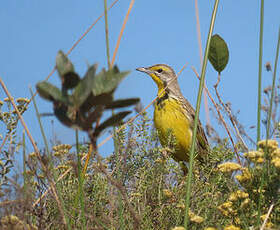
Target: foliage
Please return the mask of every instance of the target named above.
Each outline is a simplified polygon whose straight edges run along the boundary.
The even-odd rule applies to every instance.
[[[121,81],[130,72],[120,72],[116,65],[115,67],[107,71],[103,69],[100,73],[96,75],[97,64],[90,66],[87,72],[83,78],[80,78],[74,70],[74,66],[63,52],[59,51],[56,58],[56,65],[61,81],[61,90],[49,83],[45,81],[37,83],[36,87],[38,92],[41,97],[52,102],[53,104],[55,116],[65,125],[71,127],[76,127],[85,131],[92,131],[95,138],[106,128],[120,123],[123,118],[127,116],[130,112],[128,111],[119,112],[106,120],[95,129],[93,129],[93,123],[100,121],[104,111],[115,108],[121,108],[133,105],[139,102],[138,98],[115,100],[113,98],[113,94]]]

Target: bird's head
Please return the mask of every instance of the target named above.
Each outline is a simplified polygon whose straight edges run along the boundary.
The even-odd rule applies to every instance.
[[[138,71],[143,72],[149,75],[154,81],[157,85],[158,87],[158,91],[160,92],[168,85],[169,88],[172,88],[172,85],[176,86],[177,89],[177,82],[176,75],[173,69],[169,66],[165,64],[157,64],[149,67],[142,67],[135,69]]]

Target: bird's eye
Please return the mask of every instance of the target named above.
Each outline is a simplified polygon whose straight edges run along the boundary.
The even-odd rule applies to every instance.
[[[161,73],[163,70],[161,68],[156,71],[159,73]]]

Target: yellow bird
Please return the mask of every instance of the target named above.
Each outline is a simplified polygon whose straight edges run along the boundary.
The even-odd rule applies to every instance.
[[[159,138],[162,145],[168,147],[170,144],[171,137],[174,137],[173,143],[175,144],[172,156],[176,161],[180,163],[183,170],[186,174],[186,168],[181,164],[184,162],[189,162],[189,153],[192,140],[194,123],[195,111],[191,105],[183,96],[180,89],[175,72],[170,66],[163,64],[159,64],[149,67],[145,67],[137,68],[138,71],[148,74],[154,81],[157,85],[158,89],[158,99],[155,103],[154,116],[154,123],[159,135]],[[204,131],[200,121],[199,120],[196,139],[196,158],[203,163],[206,153],[207,155],[209,145]]]

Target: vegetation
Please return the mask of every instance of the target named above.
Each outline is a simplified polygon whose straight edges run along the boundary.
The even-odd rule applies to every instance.
[[[255,149],[247,149],[246,140],[252,141],[228,105],[224,104],[218,90],[220,74],[227,64],[229,53],[226,43],[219,35],[212,36],[212,29],[209,36],[200,85],[199,99],[202,91],[205,71],[208,56],[211,63],[218,72],[218,81],[215,86],[217,103],[206,89],[213,104],[213,111],[217,111],[217,118],[226,130],[228,137],[220,137],[213,127],[207,125],[207,134],[212,146],[204,164],[199,164],[195,160],[190,162],[188,175],[184,176],[179,165],[171,159],[172,149],[161,147],[151,118],[139,104],[139,98],[115,99],[114,93],[118,85],[129,73],[120,71],[109,58],[108,32],[106,34],[107,44],[108,70],[104,69],[97,74],[97,65],[91,65],[83,78],[74,71],[74,66],[63,52],[59,50],[56,61],[56,68],[62,81],[60,89],[46,81],[39,82],[36,87],[39,95],[53,104],[55,117],[62,123],[72,128],[76,135],[76,143],[72,145],[57,141],[50,146],[45,136],[45,146],[39,150],[22,117],[32,101],[36,109],[39,123],[41,115],[37,108],[34,93],[31,99],[21,98],[13,99],[2,80],[1,84],[8,97],[0,101],[0,121],[6,126],[6,132],[1,134],[0,161],[0,229],[129,229],[171,229],[175,230],[194,229],[214,230],[219,229],[229,230],[250,229],[280,229],[279,183],[280,173],[280,148],[278,143],[280,128],[277,111],[280,94],[275,89],[280,87],[276,82],[276,74],[280,42],[280,32],[277,46],[272,85],[264,89],[262,93],[265,97],[265,103],[258,108],[263,110],[265,117],[263,121],[267,135],[265,140],[257,140]],[[114,153],[106,157],[99,155],[97,141],[103,130],[113,126]],[[15,152],[22,152],[22,164],[23,172],[18,172]],[[26,153],[26,134],[33,144],[34,152]],[[79,139],[79,132],[85,132],[88,136],[88,143],[82,143]],[[126,116],[131,113],[128,106],[133,106],[137,115],[128,120]],[[17,131],[19,121],[26,130],[21,136]],[[104,111],[111,111],[110,117],[104,120]],[[266,66],[268,72],[273,70],[269,62]],[[105,17],[107,17],[107,4],[105,0]],[[192,153],[195,158],[195,149],[192,145]],[[239,141],[234,143],[232,135]],[[44,137],[44,127],[40,128]],[[198,99],[197,109],[201,106]]]

